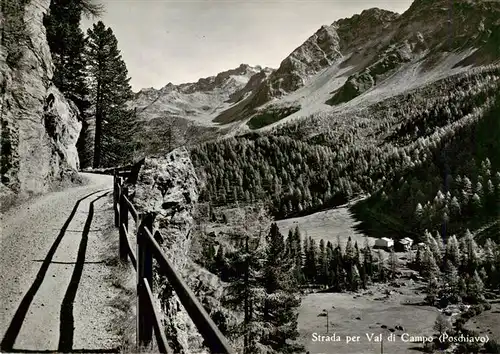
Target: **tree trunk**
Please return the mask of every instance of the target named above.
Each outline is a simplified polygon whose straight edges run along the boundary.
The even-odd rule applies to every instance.
[[[248,328],[250,314],[249,311],[249,263],[248,254],[249,250],[248,243],[248,237],[247,235],[245,246],[246,253],[245,272],[245,284],[244,307],[245,315],[244,320],[244,327],[245,325],[244,332],[245,330],[244,339],[244,354],[246,354],[248,350],[249,341],[249,337]]]
[[[101,150],[102,123],[102,115],[101,92],[101,83],[99,82],[97,87],[96,104],[95,130],[94,151],[93,168],[97,168],[100,166]]]

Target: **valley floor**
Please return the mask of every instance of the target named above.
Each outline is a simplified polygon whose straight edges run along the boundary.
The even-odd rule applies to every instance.
[[[393,289],[388,296],[390,286],[376,285],[361,293],[321,293],[309,294],[303,299],[299,312],[299,325],[300,341],[310,353],[329,353],[344,354],[357,353],[376,354],[381,353],[381,345],[384,353],[398,354],[409,353],[418,353],[422,347],[422,343],[412,343],[407,336],[432,336],[434,323],[439,313],[435,307],[419,305],[424,298],[425,294],[419,290],[422,284],[405,281],[400,288]],[[314,340],[313,333],[325,336],[339,336],[339,342]],[[325,308],[329,314],[329,332],[326,334],[326,317],[320,315]],[[347,343],[346,336],[359,336],[359,341]],[[374,339],[370,341],[368,337],[373,334],[373,339],[381,334],[384,339],[382,344]],[[390,333],[394,333],[394,340],[390,342],[389,337]],[[396,330],[395,326],[402,326],[404,330]]]

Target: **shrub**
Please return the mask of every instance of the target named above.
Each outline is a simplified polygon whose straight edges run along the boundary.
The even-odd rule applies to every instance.
[[[468,312],[470,312],[471,316],[468,318],[478,315],[482,312],[483,312],[483,306],[480,304],[476,305],[471,306]]]
[[[494,340],[491,340],[486,343],[485,342],[484,348],[485,352],[491,354],[500,354],[500,344],[498,343]]]
[[[435,351],[436,347],[435,343],[433,342],[426,342],[423,347],[423,351],[427,353],[433,353]]]
[[[466,319],[462,317],[459,317],[454,323],[455,329],[458,331],[460,331],[463,327],[466,321]]]

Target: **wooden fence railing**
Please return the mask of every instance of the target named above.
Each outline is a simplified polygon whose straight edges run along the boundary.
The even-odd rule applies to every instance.
[[[119,167],[102,168],[90,169],[83,170],[82,172],[86,172],[90,173],[101,174],[116,175],[126,177],[134,184],[137,178],[138,173],[145,160],[142,159],[137,162],[132,164]]]
[[[138,346],[147,346],[151,344],[154,331],[158,348],[161,353],[171,353],[158,312],[155,306],[152,289],[153,283],[153,258],[157,261],[159,272],[167,278],[182,304],[205,341],[205,345],[214,353],[234,353],[227,340],[217,327],[191,290],[186,284],[163,252],[156,241],[157,237],[163,238],[159,231],[152,231],[154,214],[138,214],[134,206],[129,199],[127,186],[123,182],[123,178],[117,170],[114,175],[114,189],[113,193],[114,201],[115,225],[119,230],[119,252],[121,260],[125,261],[130,260],[137,272],[137,340]],[[136,253],[134,253],[129,237],[129,214],[135,222],[136,228]],[[129,178],[136,179],[137,175],[134,170]]]

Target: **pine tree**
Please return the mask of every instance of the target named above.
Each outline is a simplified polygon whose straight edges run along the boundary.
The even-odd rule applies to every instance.
[[[355,249],[354,256],[354,264],[358,266],[360,265],[360,252],[357,241],[356,241],[354,245],[354,251]]]
[[[349,236],[346,244],[345,251],[344,262],[349,266],[353,264],[355,259],[355,250],[353,246],[351,237]]]
[[[429,279],[433,278],[439,275],[440,270],[437,264],[433,254],[430,250],[429,248],[426,248],[424,252],[423,261],[423,266],[421,270],[422,275],[426,278]]]
[[[460,301],[459,292],[460,294],[458,273],[457,269],[449,259],[445,265],[445,284],[446,284],[444,293],[449,299],[453,303],[457,303]]]
[[[137,144],[134,138],[138,128],[135,110],[127,110],[126,103],[132,96],[132,91],[129,84],[128,71],[119,51],[117,40],[112,31],[100,21],[87,31],[88,38],[87,55],[89,70],[91,94],[91,99],[96,121],[93,167],[108,166],[126,163],[132,160]]]
[[[399,261],[395,252],[394,251],[392,249],[389,257],[389,264],[390,272],[391,279],[394,279],[398,269],[399,265]]]
[[[446,259],[451,261],[453,265],[457,267],[460,266],[461,254],[459,244],[457,239],[455,235],[453,235],[448,238],[446,245],[445,256]]]
[[[450,205],[451,214],[456,217],[460,215],[461,213],[461,207],[458,200],[456,196],[453,196],[452,200],[451,201],[451,207]]]
[[[293,247],[296,252],[295,257],[295,265],[294,269],[296,276],[296,277],[298,284],[303,284],[305,281],[303,269],[303,255],[301,245],[301,237],[300,230],[298,226],[296,226],[296,227],[293,234]]]
[[[335,274],[333,270],[334,258],[334,251],[333,244],[329,241],[328,240],[326,247],[326,257],[327,277],[328,275],[327,284],[328,286],[332,286],[335,282]]]
[[[437,243],[438,247],[438,257],[442,262],[444,259],[445,251],[446,249],[444,240],[440,233],[437,230],[436,234],[435,239]]]
[[[53,79],[54,85],[68,98],[74,101],[82,114],[91,104],[87,101],[88,89],[86,82],[85,59],[84,57],[85,45],[85,40],[83,32],[80,28],[80,22],[82,14],[88,16],[96,17],[101,15],[103,11],[103,7],[92,0],[51,0],[48,14],[44,16],[44,25],[46,29],[46,36],[52,56],[55,68]]]
[[[285,251],[286,257],[293,258],[295,254],[294,246],[293,241],[293,232],[291,228],[286,239],[286,243],[285,248],[286,246],[286,253]]]
[[[481,267],[478,273],[480,277],[481,281],[482,279],[483,284],[486,283],[487,283],[488,279],[488,275],[484,267]]]
[[[441,313],[438,316],[433,327],[433,329],[437,331],[440,335],[449,331],[452,327],[450,322],[448,318],[446,317]]]
[[[484,301],[484,284],[479,275],[477,271],[474,271],[473,275],[472,276],[468,278],[467,287],[467,297],[473,302],[479,302]]]
[[[352,272],[351,286],[351,290],[353,291],[357,291],[359,288],[361,284],[361,280],[360,273],[356,264],[355,266],[354,264]]]
[[[331,263],[329,268],[332,275],[333,282],[332,285],[336,290],[340,291],[346,288],[346,280],[345,276],[346,276],[344,268],[345,266],[343,263],[343,257],[340,246],[338,244],[333,251]]]
[[[231,273],[235,278],[231,279],[230,285],[226,289],[221,303],[231,309],[240,311],[244,314],[243,321],[233,328],[227,329],[231,337],[236,338],[243,337],[243,353],[254,353],[257,346],[259,335],[257,328],[262,325],[261,319],[258,313],[259,306],[262,301],[261,280],[259,273],[262,267],[261,260],[263,256],[262,251],[258,246],[254,249],[250,249],[249,244],[249,237],[245,237],[245,245],[237,250],[232,256],[232,260],[229,265],[232,269]]]
[[[424,247],[418,246],[416,254],[414,261],[414,264],[415,268],[419,270],[422,269],[423,265],[423,260],[425,249]]]
[[[299,352],[304,348],[293,342],[299,335],[297,328],[298,324],[297,320],[298,316],[297,310],[300,305],[301,300],[297,293],[297,288],[295,279],[290,262],[287,262],[284,256],[284,248],[283,237],[279,231],[277,225],[273,223],[267,238],[267,243],[265,253],[265,261],[263,271],[263,289],[265,294],[262,318],[265,324],[265,330],[260,341],[261,344],[271,347],[273,350],[290,353]]]
[[[485,241],[485,243],[483,247],[483,264],[487,272],[489,273],[492,267],[494,266],[495,260],[494,250],[496,247],[495,243],[489,238]]]
[[[428,247],[433,254],[434,258],[435,259],[437,263],[441,263],[441,254],[438,243],[435,238],[434,238],[430,232],[426,231],[426,243]]]
[[[471,232],[467,229],[464,236],[461,241],[462,241],[462,270],[468,274],[473,275],[479,264],[478,246],[475,241]]]
[[[73,101],[78,108],[82,122],[82,130],[77,145],[81,167],[88,167],[91,163],[91,152],[88,147],[89,143],[88,128],[89,109],[91,105],[89,95],[89,88],[87,82],[87,78],[85,54],[85,39],[84,34],[80,27],[80,22],[82,14],[88,17],[99,17],[103,11],[102,5],[98,4],[93,0],[51,0],[49,11],[44,17],[43,21],[46,31],[46,35],[54,65],[53,83],[63,94],[67,98]]]
[[[474,214],[474,215],[479,216],[482,208],[482,202],[483,202],[480,196],[476,193],[474,193],[472,197],[471,204],[472,202],[472,210]]]
[[[369,244],[368,239],[369,238],[365,237],[365,244],[363,250],[363,267],[362,278],[363,286],[366,288],[368,282],[373,275],[373,256],[371,248]]]
[[[304,272],[308,282],[313,283],[317,280],[317,258],[318,253],[315,240],[310,237],[309,236],[307,244],[308,247],[304,267]]]
[[[466,281],[464,277],[459,277],[458,286],[458,290],[460,298],[465,298],[467,295],[467,285]]]
[[[437,300],[439,295],[439,284],[436,278],[437,277],[431,277],[428,281],[428,282],[426,290],[427,295],[425,299],[425,301],[429,304],[433,306]]]
[[[317,263],[318,275],[318,283],[322,285],[326,285],[327,281],[327,273],[328,269],[326,253],[325,243],[323,239],[321,239],[319,245],[319,250]]]

